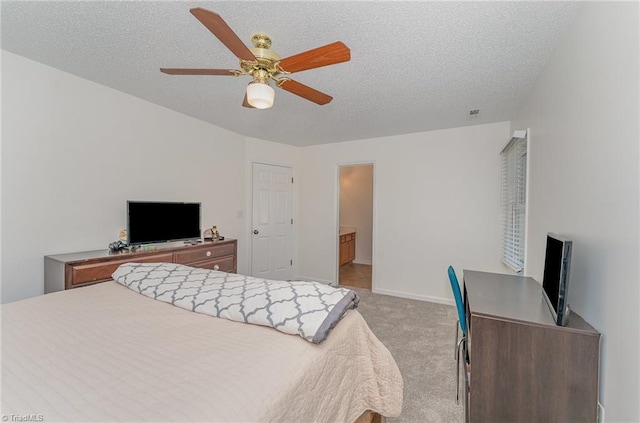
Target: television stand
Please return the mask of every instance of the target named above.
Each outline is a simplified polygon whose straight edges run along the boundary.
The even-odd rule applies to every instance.
[[[542,294],[542,286],[532,278],[464,270],[464,298],[467,326],[467,343],[465,349],[464,393],[466,422],[593,422],[597,422],[598,381],[600,334],[572,310],[567,326],[557,326]]]
[[[110,252],[109,250],[100,250],[45,256],[44,260],[45,282],[45,294],[58,291],[80,287],[112,280],[111,275],[121,264],[132,262],[152,263],[163,262],[183,264],[194,267],[216,270],[232,273],[237,272],[237,241],[233,239],[222,241],[209,241],[194,245],[162,246],[139,248],[129,251]]]

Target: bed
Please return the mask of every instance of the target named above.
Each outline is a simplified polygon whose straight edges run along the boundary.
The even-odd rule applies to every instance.
[[[284,334],[271,328],[226,320],[196,313],[140,295],[115,282],[109,282],[50,294],[2,306],[2,414],[7,415],[29,415],[49,421],[313,422],[351,422],[383,421],[383,416],[398,416],[402,406],[402,379],[393,357],[371,331],[357,310],[349,311],[321,344],[313,344],[298,336]]]

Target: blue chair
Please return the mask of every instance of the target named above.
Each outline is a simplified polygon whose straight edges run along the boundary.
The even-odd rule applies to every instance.
[[[459,319],[456,325],[455,349],[456,367],[456,404],[459,404],[459,378],[460,350],[461,346],[465,344],[463,351],[466,350],[466,337],[467,333],[466,316],[462,300],[460,288],[456,274],[452,266],[449,266],[448,273],[457,309]],[[462,337],[458,340],[458,326],[462,333]]]

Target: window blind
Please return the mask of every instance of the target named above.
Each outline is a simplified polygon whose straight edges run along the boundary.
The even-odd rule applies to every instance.
[[[527,145],[526,134],[522,137],[513,137],[501,152],[502,174],[502,198],[501,202],[502,216],[502,262],[519,273],[524,270],[525,229],[526,215],[526,188],[527,166]]]

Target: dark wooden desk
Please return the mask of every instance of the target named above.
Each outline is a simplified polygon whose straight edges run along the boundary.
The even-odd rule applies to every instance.
[[[467,355],[469,359],[465,376],[465,417],[467,422],[513,423],[536,422],[597,422],[599,352],[600,334],[573,311],[566,327],[554,325],[551,313],[542,296],[542,287],[533,278],[464,270],[464,297],[468,326]]]

